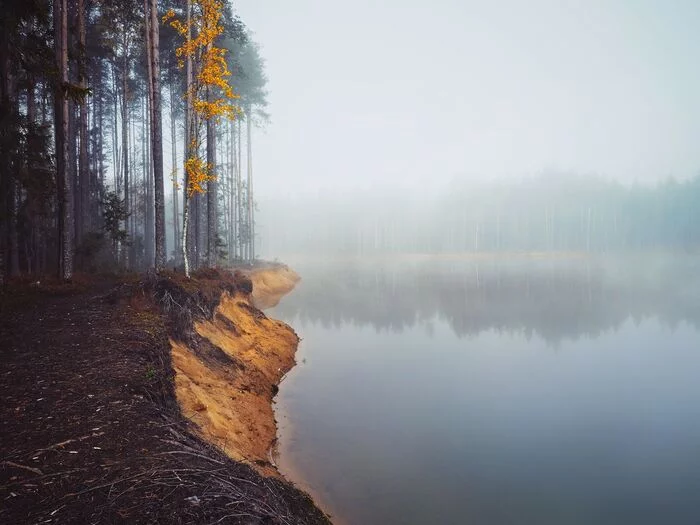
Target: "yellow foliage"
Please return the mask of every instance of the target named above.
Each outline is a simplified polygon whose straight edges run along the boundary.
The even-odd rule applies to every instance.
[[[196,69],[194,85],[188,86],[187,93],[194,100],[193,109],[197,115],[205,119],[225,117],[233,119],[242,112],[232,101],[239,98],[233,91],[228,79],[231,75],[227,65],[225,55],[227,50],[214,45],[215,40],[223,33],[224,28],[221,22],[223,3],[218,0],[193,0],[194,7],[189,24],[177,19],[174,10],[170,10],[163,16],[163,23],[169,23],[184,39],[183,44],[175,50],[179,67],[183,67],[185,58],[191,58]],[[208,101],[203,95],[208,89],[212,93],[217,91],[221,94]]]
[[[169,23],[184,39],[183,44],[175,50],[179,68],[184,67],[184,61],[189,58],[193,65],[193,83],[187,87],[185,98],[192,103],[191,109],[196,118],[205,120],[225,118],[233,119],[243,112],[233,101],[239,97],[234,93],[228,79],[231,75],[226,62],[226,49],[215,47],[214,42],[225,31],[221,22],[223,3],[219,0],[193,0],[191,14],[189,22],[177,19],[175,12],[171,9],[163,17],[163,23]],[[215,179],[212,166],[207,165],[198,155],[199,147],[199,137],[197,131],[191,139],[189,156],[185,162],[187,198],[197,193],[204,193],[207,182]]]
[[[207,182],[216,180],[216,177],[213,173],[213,166],[207,163],[197,156],[186,159],[185,164],[185,168],[187,175],[187,186],[186,190],[188,199],[196,193],[204,193]]]

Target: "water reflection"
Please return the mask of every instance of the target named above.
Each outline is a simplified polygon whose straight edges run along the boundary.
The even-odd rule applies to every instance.
[[[695,258],[575,258],[543,259],[522,257],[510,260],[424,258],[414,260],[322,262],[302,263],[299,269],[304,278],[302,285],[278,307],[276,315],[301,323],[319,323],[326,327],[339,327],[344,324],[373,326],[377,331],[389,330],[396,333],[422,324],[429,331],[435,318],[446,321],[458,337],[472,336],[486,330],[523,335],[529,338],[534,334],[553,345],[567,338],[595,337],[607,331],[616,329],[630,316],[637,322],[653,315],[672,327],[683,320],[696,327],[700,324],[700,290],[698,278],[700,266]]]
[[[291,262],[305,279],[272,315],[292,323],[304,340],[298,355],[300,363],[284,381],[277,399],[282,470],[320,496],[329,509],[353,524],[496,524],[589,525],[695,523],[700,515],[700,384],[700,293],[698,260],[689,257],[541,258],[520,256],[507,259],[467,258],[408,258],[380,261]]]

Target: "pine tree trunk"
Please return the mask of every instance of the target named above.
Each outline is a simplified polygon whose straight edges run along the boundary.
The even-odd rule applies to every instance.
[[[151,139],[151,124],[150,120],[151,110],[151,93],[149,89],[142,105],[144,111],[142,115],[142,144],[141,146],[144,158],[143,163],[143,183],[144,243],[144,268],[150,268],[154,267],[154,217],[153,194],[152,160]]]
[[[218,233],[217,222],[217,181],[215,179],[207,181],[207,263],[209,267],[216,267],[216,241]],[[213,168],[215,176],[218,172],[216,161],[216,125],[215,120],[211,118],[207,120],[207,163]],[[207,87],[207,98],[212,101],[210,89]]]
[[[68,158],[68,162],[73,199],[73,222],[74,226],[73,241],[75,247],[79,246],[82,239],[82,207],[78,166],[78,155],[77,153],[79,145],[78,140],[79,135],[78,122],[78,109],[76,101],[69,96],[68,139],[69,149]],[[69,47],[72,41],[69,38]],[[68,82],[72,83],[70,76]],[[69,61],[69,71],[71,66]]]
[[[117,195],[121,195],[122,190],[121,177],[122,170],[121,163],[121,153],[119,150],[119,127],[118,118],[119,112],[118,108],[119,90],[117,82],[116,64],[112,62],[112,82],[113,104],[112,113],[113,115],[111,145],[112,143],[113,170],[114,184]]]
[[[233,259],[238,259],[239,252],[238,247],[238,234],[239,228],[237,198],[237,157],[236,134],[236,119],[231,124],[231,140],[232,146],[231,157],[232,167],[231,180],[232,202],[231,219],[233,227],[232,240]]]
[[[243,235],[244,227],[242,203],[242,152],[241,129],[241,123],[238,119],[237,130],[237,155],[238,155],[236,175],[236,197],[237,201],[236,205],[238,217],[238,253],[242,261],[245,255],[244,252]]]
[[[229,153],[230,157],[229,176],[229,214],[228,218],[229,224],[229,259],[232,263],[236,257],[236,226],[235,203],[235,146],[234,121],[230,121],[228,126],[229,134]]]
[[[122,106],[121,111],[122,137],[122,153],[123,157],[122,161],[125,211],[127,216],[126,223],[126,230],[130,236],[133,232],[132,226],[133,220],[131,215],[129,173],[129,135],[128,128],[129,124],[128,113],[128,58],[126,52],[126,43],[125,41],[122,77]],[[129,269],[131,247],[127,246],[124,250],[124,266]]]
[[[252,114],[251,107],[248,107],[247,114],[247,188],[248,210],[249,232],[249,260],[251,264],[255,262],[255,238],[254,215],[253,178],[252,157],[252,141],[251,143]]]
[[[99,201],[103,198],[102,191],[105,187],[104,144],[104,135],[103,131],[104,123],[104,85],[103,83],[100,93],[98,108],[98,123],[97,127],[98,139],[98,164],[100,199],[95,199],[95,213],[94,218],[99,221]]]
[[[54,21],[55,47],[58,76],[55,97],[55,132],[57,171],[57,191],[58,209],[59,259],[58,263],[59,277],[64,280],[71,280],[73,271],[73,202],[72,183],[68,163],[68,100],[66,92],[66,87],[68,83],[68,23],[67,0],[54,0]]]
[[[88,163],[88,117],[87,94],[83,91],[83,98],[80,103],[79,114],[79,175],[78,179],[80,190],[81,213],[80,222],[80,228],[81,234],[91,229],[90,218],[90,177]],[[84,0],[78,0],[78,31],[79,35],[78,66],[78,86],[83,90],[87,89],[86,31],[85,24],[85,11]]]
[[[162,143],[162,121],[160,79],[159,32],[159,20],[156,0],[151,0],[151,21],[150,25],[152,92],[152,113],[151,126],[155,211],[155,267],[157,272],[165,268],[166,258],[166,236],[164,194],[163,156]]]
[[[179,202],[178,181],[177,154],[177,138],[175,112],[174,81],[171,77],[170,86],[170,113],[171,135],[171,142],[172,146],[171,150],[172,158],[172,191],[173,213],[173,231],[174,247],[173,252],[176,260],[179,252],[179,241],[180,237],[179,220]]]
[[[155,227],[154,223],[155,218],[153,192],[154,186],[151,178],[155,179],[152,169],[155,164],[151,163],[155,147],[153,102],[154,88],[153,54],[150,8],[150,0],[144,0],[144,21],[147,68],[147,110],[148,116],[144,123],[148,133],[148,149],[149,153],[145,181],[145,196],[146,200],[145,213],[145,249],[146,259],[145,263],[147,268],[155,267]]]
[[[7,195],[9,227],[8,246],[9,244],[8,273],[10,277],[16,276],[20,274],[19,257],[19,247],[17,225],[17,214],[18,190],[16,169],[12,169],[8,174],[9,189]]]
[[[4,200],[0,208],[0,223],[1,229],[0,250],[5,252],[3,258],[8,268],[2,267],[1,271],[11,277],[19,273],[19,263],[17,225],[17,188],[18,168],[16,159],[18,142],[13,128],[17,123],[18,118],[16,94],[16,76],[12,73],[13,67],[9,53],[9,38],[8,34],[1,34],[0,67],[2,75],[0,79],[0,113],[2,117],[0,124],[3,128],[0,132],[0,198]]]
[[[25,245],[26,261],[26,271],[30,274],[37,271],[36,264],[38,257],[38,231],[41,218],[26,213],[25,218],[28,223],[28,234],[23,240]],[[28,74],[26,79],[27,83],[27,143],[30,148],[33,146],[37,131],[36,126],[37,115],[36,98],[35,99],[36,85],[35,80],[31,74]],[[32,161],[31,154],[27,160],[27,171],[30,175],[34,174],[36,167]],[[27,192],[26,199],[26,205],[29,210],[34,208],[32,192]]]

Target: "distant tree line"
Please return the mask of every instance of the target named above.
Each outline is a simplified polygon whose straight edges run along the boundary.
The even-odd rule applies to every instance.
[[[392,189],[352,193],[344,196],[320,195],[313,198],[274,202],[265,207],[266,238],[275,253],[305,252],[362,255],[381,253],[545,252],[608,252],[663,249],[678,250],[697,250],[700,246],[700,176],[681,182],[672,179],[649,185],[636,184],[628,185],[599,178],[553,173],[534,178],[505,183],[455,183],[448,190],[432,196]]]
[[[184,253],[195,267],[256,259],[252,155],[252,127],[267,120],[264,61],[246,26],[226,3],[216,0],[6,0],[0,22],[0,277],[54,273],[68,280],[75,269],[88,271],[102,268],[136,270],[182,264]],[[224,100],[236,110],[225,114],[208,111],[200,123],[207,139],[197,142],[198,152],[191,151],[192,137],[187,120],[196,113],[199,99],[188,97],[196,83],[214,70],[202,69],[213,56],[220,78],[210,78],[203,101],[215,105]],[[206,159],[207,183],[188,200],[188,154]],[[209,47],[190,54],[190,77],[184,67],[185,55],[175,52],[203,35],[205,27],[214,28]],[[183,209],[191,203],[187,246],[182,250]],[[189,34],[181,35],[173,24],[163,20],[166,14],[189,25]],[[227,94],[222,82],[228,83],[234,91]],[[212,54],[220,48],[221,64]]]

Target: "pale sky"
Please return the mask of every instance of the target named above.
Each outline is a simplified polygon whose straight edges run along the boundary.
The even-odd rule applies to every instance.
[[[303,191],[316,187],[340,189],[395,184],[419,188],[421,184],[444,185],[455,179],[505,179],[554,169],[596,174],[626,181],[649,181],[670,176],[684,178],[700,173],[700,0],[488,0],[417,0],[240,0],[234,4],[262,47],[269,78],[271,124],[255,134],[255,178],[259,196],[281,194],[288,188]]]

